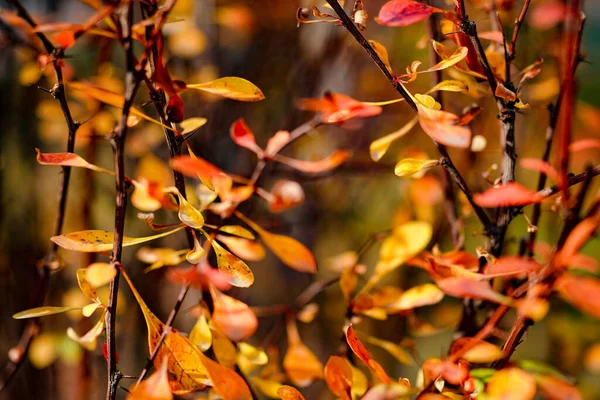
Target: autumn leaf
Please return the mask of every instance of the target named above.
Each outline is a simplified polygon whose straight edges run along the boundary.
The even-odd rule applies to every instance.
[[[324,377],[328,387],[334,394],[344,400],[352,400],[351,390],[352,386],[352,370],[347,360],[344,359],[338,356],[331,356],[325,366],[324,373]]]
[[[421,21],[427,18],[434,12],[441,12],[442,10],[428,5],[409,0],[391,0],[384,4],[380,10],[378,15],[375,19],[379,24],[389,26],[407,26]]]
[[[281,400],[303,400],[305,399],[300,392],[296,389],[290,386],[286,385],[281,385],[277,390],[277,394]]]
[[[222,332],[229,338],[234,341],[240,341],[253,335],[258,326],[258,321],[256,316],[245,303],[224,294],[211,285],[210,292],[214,302],[214,310],[212,316],[212,321],[218,328]]]
[[[536,386],[534,378],[529,373],[517,368],[507,368],[496,372],[491,378],[486,388],[486,393],[491,397],[495,399],[509,399],[530,400],[534,398],[536,390]]]
[[[343,150],[337,150],[325,158],[320,160],[314,161],[292,159],[278,154],[272,157],[274,160],[300,171],[313,174],[325,172],[333,169],[337,167],[347,160],[351,155],[349,151]]]
[[[365,118],[381,114],[382,108],[378,105],[358,101],[349,96],[343,94],[337,93],[326,92],[322,99],[314,99],[310,98],[300,99],[297,102],[297,107],[302,110],[317,112],[321,114],[321,119],[327,123],[341,123],[354,118]]]
[[[185,175],[196,178],[203,177],[209,177],[218,176],[224,174],[222,170],[205,160],[194,156],[187,156],[183,155],[181,156],[175,156],[172,160],[172,165],[175,170]]]
[[[439,160],[427,160],[408,158],[402,160],[396,164],[394,171],[397,176],[402,177],[410,177],[415,175],[422,171],[429,169],[439,164]]]
[[[491,343],[473,338],[467,337],[456,339],[452,346],[452,353],[459,351],[459,349],[465,346],[468,346],[468,350],[460,357],[463,359],[473,363],[490,363],[504,356],[504,352],[499,347]]]
[[[162,363],[160,368],[145,380],[135,386],[129,393],[126,400],[172,400],[173,397],[169,383],[167,371],[167,360],[165,359]]]
[[[552,179],[556,182],[558,181],[558,174],[556,170],[548,163],[540,159],[532,158],[522,158],[519,163],[523,168],[531,170],[542,173],[542,174],[546,175]]]
[[[248,149],[260,156],[262,155],[263,151],[257,144],[253,133],[247,125],[242,117],[233,123],[230,129],[230,135],[232,139],[236,144],[240,146]]]
[[[179,206],[178,215],[179,219],[186,225],[194,229],[201,229],[204,225],[204,218],[200,211],[190,204],[186,199],[180,192],[176,187],[169,187],[164,189],[164,192],[174,194],[178,199]]]
[[[52,241],[64,249],[83,252],[103,252],[112,250],[114,239],[114,233],[100,230],[85,230],[51,237]],[[143,243],[170,235],[185,228],[182,226],[166,232],[151,236],[138,238],[123,237],[123,247],[131,246]]]
[[[555,288],[564,299],[578,309],[595,317],[600,319],[600,281],[592,277],[580,276],[566,273],[562,275],[555,284]]]
[[[271,212],[279,213],[300,205],[304,202],[305,196],[302,186],[297,182],[285,179],[281,179],[276,182],[271,189],[271,193],[272,197],[269,201],[269,208]]]
[[[282,235],[274,234],[265,230],[239,212],[236,212],[236,215],[253,229],[261,238],[265,244],[283,263],[291,268],[301,272],[314,273],[317,271],[317,265],[313,255],[308,248],[296,240],[290,237]]]
[[[361,400],[390,400],[403,399],[408,397],[412,392],[411,388],[405,385],[395,382],[388,383],[380,383],[375,385],[371,387]],[[419,396],[419,399],[427,400],[425,396],[429,394],[422,395],[424,396]],[[444,396],[441,397],[445,398]]]
[[[236,77],[225,77],[201,84],[187,84],[186,89],[195,89],[217,95],[223,97],[235,100],[247,102],[254,102],[263,100],[265,97],[261,90],[251,82],[242,78]]]
[[[459,118],[457,115],[445,111],[432,109],[425,106],[420,102],[416,102],[419,112],[419,123],[424,132],[428,135],[435,141],[450,147],[465,148],[469,148],[471,141],[471,131],[468,127],[457,125]]]
[[[76,342],[86,349],[93,352],[96,348],[97,342],[97,338],[104,332],[105,324],[105,320],[106,310],[105,310],[95,325],[86,333],[82,336],[77,335],[74,329],[70,327],[67,330],[67,337]]]
[[[591,149],[600,149],[600,139],[592,138],[586,138],[584,139],[577,140],[570,143],[568,148],[570,152],[576,152],[583,151]]]
[[[112,175],[116,175],[111,171],[91,164],[81,157],[76,154],[67,152],[63,153],[41,153],[39,149],[36,148],[38,163],[42,165],[63,166],[87,168],[94,171]]]
[[[578,400],[582,400],[583,396],[579,389],[573,384],[562,378],[557,376],[535,373],[533,373],[534,379],[540,391],[546,399],[555,400],[563,399]]]
[[[217,235],[216,239],[220,242],[224,243],[235,256],[247,261],[260,261],[266,256],[266,252],[263,246],[256,241],[234,236]]]
[[[75,310],[79,310],[83,307],[68,307],[46,306],[34,308],[15,313],[12,317],[15,319],[21,319],[34,318],[46,316],[53,315],[70,311]]]
[[[418,74],[439,71],[443,70],[455,65],[464,59],[468,53],[468,47],[458,47],[456,51],[447,57],[445,57],[437,64],[423,71],[418,71],[418,67],[422,64],[418,61],[414,62],[409,69],[407,67],[407,74],[402,75],[400,78],[405,83],[411,82],[415,80]],[[432,88],[428,93],[448,87],[455,89],[456,85],[453,87],[446,83],[441,82]],[[461,89],[452,91],[462,91],[466,89],[465,85],[462,83]]]
[[[600,221],[595,215],[584,219],[576,225],[568,236],[562,248],[557,255],[557,265],[568,265],[573,259],[583,246],[590,238],[598,228],[600,225]]]
[[[199,348],[203,352],[207,350],[211,347],[213,337],[206,317],[203,313],[198,319],[191,331],[190,330],[189,337],[190,341]]]
[[[361,341],[360,341],[353,328],[351,324],[347,329],[345,334],[347,342],[349,346],[352,350],[358,357],[362,361],[373,371],[378,375],[382,382],[390,384],[391,380],[385,372],[382,367],[378,362],[374,360],[366,348]]]
[[[196,117],[192,117],[194,118],[189,118],[184,120],[180,123],[180,127],[182,128],[181,134],[184,135],[194,131],[198,129],[206,124],[208,120],[206,118]]]
[[[323,378],[323,366],[319,360],[309,348],[301,341],[295,322],[294,318],[288,318],[287,322],[288,348],[283,361],[283,367],[287,374],[291,382],[298,386],[303,387],[310,385],[314,380]]]
[[[217,363],[200,352],[197,352],[212,382],[212,385],[215,391],[225,400],[252,400],[253,398],[249,388],[244,379],[238,374],[235,371]]]
[[[228,276],[228,282],[232,285],[238,287],[250,287],[254,282],[254,276],[247,264],[220,245],[217,241],[213,240],[210,236],[203,231],[201,231],[206,237],[214,249],[219,270]]]
[[[367,342],[371,344],[379,347],[385,350],[391,355],[399,362],[405,365],[415,365],[415,362],[413,358],[409,353],[409,352],[399,345],[393,342],[377,338],[369,335],[366,339]]]
[[[85,270],[87,280],[92,287],[96,288],[101,287],[107,284],[113,280],[117,273],[117,269],[112,265],[108,263],[91,263]]]
[[[437,281],[439,288],[443,290],[445,293],[454,297],[465,298],[472,298],[486,300],[505,305],[512,305],[512,300],[509,298],[497,292],[495,292],[487,281],[480,281],[463,277],[449,277]]]
[[[388,312],[397,312],[438,303],[443,299],[444,294],[436,285],[429,283],[421,285],[415,286],[403,292],[397,300],[391,303],[386,304],[385,307]]]
[[[499,207],[522,206],[541,202],[544,198],[532,191],[515,182],[509,182],[509,183],[488,189],[485,192],[474,195],[474,202],[482,207],[491,208]]]
[[[388,52],[385,46],[378,42],[373,40],[369,40],[369,43],[373,48],[383,62],[386,67],[390,73],[393,73],[391,65],[390,65]]]
[[[504,256],[499,258],[493,263],[488,263],[484,270],[484,274],[489,277],[512,276],[524,275],[538,271],[542,267],[539,263],[532,259],[518,256]]]
[[[418,117],[415,117],[400,129],[383,137],[372,142],[370,146],[370,154],[371,158],[375,161],[379,161],[385,154],[389,148],[393,141],[397,140],[405,135],[416,125],[418,121]]]

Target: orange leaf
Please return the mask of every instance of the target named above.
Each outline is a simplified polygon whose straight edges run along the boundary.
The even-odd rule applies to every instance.
[[[325,172],[336,168],[350,157],[350,152],[343,150],[337,150],[324,159],[316,161],[298,160],[279,155],[274,156],[273,159],[279,162],[287,165],[302,172],[315,174]]]
[[[305,399],[300,392],[296,389],[290,386],[286,385],[281,385],[277,390],[277,394],[280,398],[282,400],[305,400]]]
[[[600,149],[600,139],[592,138],[581,139],[573,142],[569,145],[569,151],[574,152],[582,151],[590,149]]]
[[[382,382],[390,384],[391,380],[382,367],[379,363],[372,358],[370,354],[366,348],[359,339],[356,334],[351,324],[346,331],[346,339],[350,347],[355,354],[372,370],[378,375]]]
[[[297,182],[284,179],[281,179],[276,182],[272,188],[271,191],[273,198],[269,200],[269,208],[271,212],[278,213],[300,205],[304,202],[305,196],[302,186]]]
[[[516,101],[517,97],[516,93],[512,91],[505,87],[502,83],[498,82],[495,92],[495,97],[496,97],[511,101]]]
[[[204,159],[190,156],[183,155],[181,156],[177,156],[173,158],[172,163],[173,168],[185,175],[196,178],[199,176],[206,176],[211,177],[225,174],[222,170],[205,160]]]
[[[520,161],[521,167],[531,170],[539,172],[546,175],[552,179],[556,182],[558,179],[558,175],[556,170],[550,165],[546,162],[540,159],[532,158],[525,158]]]
[[[243,118],[240,118],[231,125],[230,131],[230,135],[232,139],[236,144],[240,146],[248,149],[260,156],[263,152],[261,148],[257,144],[253,133],[250,129],[245,122]]]
[[[575,400],[582,400],[583,398],[582,394],[577,387],[565,380],[553,375],[534,374],[534,379],[544,397],[544,398],[552,400],[566,399]]]
[[[538,270],[542,267],[539,263],[532,259],[516,256],[503,256],[494,263],[487,264],[485,268],[485,275],[488,277],[492,277],[507,276],[528,274]]]
[[[278,131],[268,140],[267,145],[265,149],[265,155],[272,156],[276,154],[284,147],[289,143],[290,133],[287,131]]]
[[[338,356],[331,356],[326,364],[324,372],[326,382],[330,390],[337,396],[345,400],[351,400],[352,398],[351,394],[352,380],[352,371],[351,367],[346,360]]]
[[[574,256],[579,252],[581,248],[600,226],[600,221],[595,217],[588,217],[577,224],[568,237],[558,255],[558,259],[557,263],[560,265],[567,265],[572,261]]]
[[[252,400],[253,398],[248,386],[242,377],[233,370],[222,365],[205,356],[205,355],[200,352],[202,362],[209,376],[212,381],[214,390],[225,400]]]
[[[555,287],[563,298],[571,304],[582,311],[600,319],[600,281],[594,278],[582,276],[578,276],[569,274],[563,274],[557,281]]]
[[[391,0],[384,4],[380,10],[379,15],[375,19],[379,24],[389,26],[407,26],[422,21],[430,16],[433,12],[440,12],[441,10],[437,8],[411,0]]]
[[[74,153],[65,152],[61,153],[41,153],[39,149],[36,148],[38,163],[42,165],[63,166],[77,167],[86,168],[98,172],[105,173],[111,175],[116,175],[112,171],[99,167],[88,162],[86,160]]]
[[[464,148],[468,148],[471,141],[471,131],[468,127],[457,125],[459,118],[457,115],[441,110],[436,110],[428,108],[423,105],[418,103],[419,115],[419,122],[424,132],[437,142],[451,147]]]
[[[214,310],[212,316],[212,320],[219,330],[230,339],[237,342],[253,335],[258,327],[258,321],[256,316],[252,310],[245,303],[224,294],[219,291],[211,284],[210,290],[214,303]]]
[[[283,361],[283,367],[287,374],[291,382],[298,386],[303,387],[310,385],[314,380],[323,378],[323,365],[310,349],[301,341],[294,318],[287,318],[288,349]]]
[[[487,386],[486,393],[490,395],[491,398],[498,399],[512,399],[529,400],[534,398],[536,390],[535,382],[531,374],[517,368],[508,368],[496,372],[491,378]]]
[[[355,118],[361,118],[368,117],[380,114],[383,109],[379,106],[361,102],[349,96],[343,94],[326,92],[322,99],[299,99],[297,103],[297,107],[302,110],[319,112],[323,121],[327,123],[340,123]]]
[[[545,198],[515,182],[511,182],[506,184],[491,188],[482,193],[473,195],[475,203],[482,207],[492,208],[497,207],[523,206],[540,202]]]
[[[438,285],[443,291],[452,296],[460,298],[472,298],[486,300],[502,304],[509,305],[512,303],[511,299],[496,292],[495,292],[487,281],[481,281],[465,278],[467,277],[451,277],[437,281]]]
[[[153,373],[150,377],[134,387],[129,393],[126,400],[172,400],[173,397],[169,383],[167,371],[167,359],[165,358],[159,370]]]

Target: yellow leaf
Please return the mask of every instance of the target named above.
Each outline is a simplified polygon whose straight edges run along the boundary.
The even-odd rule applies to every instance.
[[[472,363],[490,363],[502,357],[504,353],[499,347],[491,343],[473,338],[468,337],[464,337],[457,340],[453,345],[457,348],[468,345],[471,348],[467,351],[460,357]]]
[[[389,148],[392,142],[407,134],[418,122],[418,117],[414,117],[414,118],[399,130],[385,136],[372,142],[370,146],[370,152],[371,158],[375,161],[379,161],[385,154]]]
[[[52,237],[51,240],[64,249],[83,252],[103,252],[112,250],[114,239],[114,233],[100,230],[85,230]],[[137,238],[123,237],[123,247],[132,246],[167,236],[185,228],[181,226],[170,231],[147,237]]]
[[[260,261],[266,256],[266,252],[263,246],[256,241],[251,240],[239,237],[219,235],[217,235],[216,239],[225,244],[234,254],[242,259],[249,261]]]
[[[43,306],[22,311],[17,313],[12,316],[15,319],[21,319],[34,318],[51,315],[62,313],[74,310],[81,310],[83,307],[65,307],[47,306]]]
[[[394,229],[391,235],[386,238],[381,246],[379,260],[375,269],[375,275],[382,276],[390,272],[425,249],[431,239],[432,231],[432,227],[430,223],[419,221],[413,221],[402,225]]]
[[[59,356],[57,338],[55,334],[47,333],[42,333],[33,338],[28,353],[29,360],[35,368],[42,369],[51,365]]]
[[[165,359],[158,370],[153,373],[150,377],[135,386],[129,393],[126,400],[172,400],[173,398],[167,372],[167,360]]]
[[[517,368],[508,368],[496,372],[491,378],[487,386],[486,393],[493,399],[529,400],[534,398],[536,390],[536,384],[534,379],[529,373]]]
[[[440,82],[430,89],[428,90],[426,94],[429,94],[436,91],[464,92],[468,90],[467,84],[461,81],[455,80],[445,80]]]
[[[238,347],[239,353],[237,357],[237,363],[239,366],[241,371],[246,375],[253,372],[255,370],[260,366],[267,364],[269,360],[267,354],[262,348],[256,347],[244,342],[237,343]]]
[[[79,337],[75,331],[70,326],[67,330],[67,335],[71,340],[75,341],[81,345],[81,346],[90,351],[94,351],[96,349],[97,339],[102,333],[104,330],[105,318],[106,310],[101,316],[97,323],[85,334],[83,336]]]
[[[207,120],[206,118],[194,117],[192,118],[186,119],[180,123],[182,130],[181,134],[183,135],[189,133],[198,129],[204,125],[206,124]]]
[[[418,307],[435,304],[441,301],[444,296],[444,292],[438,288],[436,284],[426,283],[428,284],[419,285],[411,288],[403,292],[397,301],[385,305],[385,308],[390,312],[394,312],[408,310]]]
[[[212,334],[205,316],[201,315],[192,329],[189,334],[189,338],[191,342],[199,348],[203,352],[207,350],[211,347],[212,341]]]
[[[166,336],[161,347],[157,353],[155,360],[155,368],[159,367],[158,363],[164,358],[168,358],[168,373],[174,377],[174,382],[178,392],[183,393],[196,390],[202,390],[207,386],[211,386],[212,382],[208,375],[203,362],[203,356],[200,350],[186,337],[176,332],[171,331]],[[148,333],[148,340],[149,352],[152,353],[156,347],[163,331],[167,328],[151,311],[145,303],[133,285],[126,272],[123,270],[123,277],[127,282],[137,301],[144,316],[147,325]]]
[[[439,164],[439,160],[426,160],[418,159],[408,158],[402,160],[396,164],[394,172],[397,176],[404,177],[410,177],[422,171],[433,167]]]
[[[92,286],[87,277],[87,270],[83,268],[77,270],[76,275],[79,286],[81,290],[90,300],[97,301],[98,297],[94,286]]]
[[[316,261],[308,248],[296,240],[290,237],[271,233],[265,230],[239,212],[235,212],[237,216],[257,232],[265,244],[283,263],[291,268],[301,272],[315,273],[317,269]]]
[[[369,42],[381,59],[390,73],[393,73],[392,69],[390,65],[388,52],[386,48],[381,44],[380,43],[373,40],[369,40]]]
[[[103,286],[107,284],[113,280],[117,273],[117,269],[113,265],[106,263],[93,263],[88,266],[86,270],[86,277],[88,281],[92,287],[97,288]]]
[[[214,390],[225,400],[252,400],[252,396],[249,388],[243,378],[234,371],[217,363],[199,352],[199,355],[213,384]]]
[[[213,342],[212,347],[217,361],[224,366],[231,368],[235,368],[237,356],[236,348],[232,341],[227,337],[215,326],[211,326],[211,333],[213,338]]]
[[[229,338],[234,341],[240,341],[254,334],[258,325],[258,321],[256,316],[245,303],[224,294],[211,285],[210,290],[214,303],[214,310],[212,316],[212,320],[216,327]]]
[[[228,98],[241,101],[252,102],[263,100],[265,96],[259,88],[249,81],[238,77],[225,77],[201,84],[188,84],[187,89],[195,89],[207,92]]]
[[[280,398],[276,391],[283,385],[279,382],[274,380],[269,379],[255,378],[250,378],[253,385],[257,387],[259,391],[269,398],[273,398],[278,399]]]
[[[68,85],[72,90],[78,92],[82,95],[91,97],[101,102],[117,108],[123,108],[125,99],[122,95],[104,89],[87,82],[69,82]],[[131,106],[130,113],[146,120],[157,124],[166,129],[174,131],[172,128],[148,116],[134,107]]]
[[[86,317],[90,317],[98,308],[102,306],[101,303],[97,302],[86,305],[86,306],[83,307],[82,312],[82,314]]]
[[[194,229],[201,229],[204,224],[204,219],[200,211],[190,204],[180,192],[176,187],[169,187],[164,189],[164,192],[169,193],[176,195],[178,199],[179,207],[178,216],[181,221],[188,226]]]
[[[143,263],[150,264],[150,266],[143,271],[147,272],[166,266],[174,266],[180,264],[182,261],[182,255],[186,253],[186,250],[177,251],[171,248],[159,248],[141,247],[136,253],[136,258]]]
[[[221,226],[218,230],[221,232],[229,233],[229,234],[237,236],[248,239],[255,239],[255,235],[252,232],[245,228],[241,226],[237,225],[223,225],[225,226]]]
[[[201,231],[210,242],[215,252],[217,259],[218,269],[228,276],[228,281],[232,286],[241,287],[248,287],[252,285],[254,281],[254,275],[246,263],[227,250],[216,241],[211,238],[206,232]]]
[[[186,259],[189,263],[194,264],[199,264],[205,256],[206,252],[204,249],[197,236],[197,231],[193,231],[192,233],[194,241],[194,247],[186,255]]]

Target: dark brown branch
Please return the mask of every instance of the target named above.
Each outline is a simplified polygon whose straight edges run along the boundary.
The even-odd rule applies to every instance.
[[[370,56],[395,89],[406,101],[415,112],[417,112],[417,107],[412,98],[400,82],[398,82],[390,72],[385,64],[366,38],[362,34],[351,19],[344,10],[337,0],[327,0],[327,2],[339,16],[342,24]]]
[[[52,56],[52,61],[54,69],[56,82],[50,93],[59,103],[64,118],[67,124],[68,132],[66,151],[70,153],[74,151],[76,133],[80,125],[72,116],[66,96],[62,71],[62,59],[64,55],[61,49],[55,47],[43,32],[36,32],[48,54]],[[0,381],[0,391],[6,387],[26,358],[30,343],[40,330],[40,323],[38,318],[28,321],[22,332],[18,344],[9,351],[9,360],[4,367]],[[46,297],[51,273],[61,268],[61,263],[57,256],[58,244],[52,243],[45,256],[38,266],[38,272],[40,279],[35,302],[36,307],[43,305]],[[63,167],[63,171],[59,185],[57,213],[54,229],[54,236],[61,235],[66,213],[66,205],[71,173],[71,167]],[[7,0],[7,2],[17,10],[18,15],[34,29],[37,25],[31,16],[18,0]]]
[[[521,26],[524,20],[530,4],[531,0],[525,0],[524,4],[518,17],[515,21],[513,32],[510,44],[507,48],[508,50],[507,54],[507,58],[509,62],[514,60],[515,58],[516,45]],[[511,66],[507,65],[507,69]]]
[[[113,147],[115,174],[116,198],[114,237],[112,256],[112,262],[117,270],[117,274],[109,286],[109,298],[107,307],[106,324],[107,361],[108,377],[107,400],[115,400],[121,375],[118,371],[116,357],[116,337],[115,333],[116,323],[116,313],[120,273],[120,264],[124,232],[125,214],[127,198],[127,190],[125,186],[124,161],[124,150],[127,131],[127,120],[140,83],[139,75],[143,68],[137,69],[133,51],[132,31],[134,11],[133,7],[134,3],[130,2],[126,15],[122,23],[122,44],[126,54],[126,66],[124,100],[123,110],[119,120],[109,139]]]

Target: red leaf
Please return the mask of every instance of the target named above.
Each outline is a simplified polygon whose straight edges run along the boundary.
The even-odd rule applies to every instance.
[[[421,21],[429,17],[434,12],[439,12],[442,10],[411,0],[391,0],[384,4],[380,10],[379,15],[376,20],[379,24],[389,26],[407,26]]]
[[[581,139],[571,143],[569,146],[569,151],[574,152],[582,151],[590,149],[600,149],[600,139],[592,138],[584,138],[586,139]]]
[[[556,281],[556,287],[561,296],[567,301],[580,310],[593,316],[600,319],[600,281],[595,278],[565,274]]]
[[[546,30],[555,26],[560,22],[565,19],[566,13],[565,4],[558,0],[551,0],[551,1],[540,4],[531,10],[528,20],[529,24],[533,27],[540,30]]]
[[[525,158],[520,161],[521,167],[531,170],[539,172],[546,175],[555,181],[557,181],[558,177],[557,171],[549,164],[541,159],[531,158]]]
[[[102,352],[105,359],[108,360],[108,346],[106,342],[105,342],[102,347]],[[115,361],[117,364],[119,360],[119,356],[117,351],[115,351]]]
[[[485,275],[488,277],[518,275],[530,273],[538,270],[541,266],[539,263],[532,259],[516,256],[505,256],[500,258],[493,264],[488,264],[485,268]]]
[[[243,118],[240,118],[231,125],[230,131],[230,135],[232,139],[236,144],[240,146],[248,149],[260,156],[263,151],[257,144],[253,133],[250,129],[245,122]]]
[[[349,346],[356,355],[372,370],[377,373],[381,380],[385,383],[391,382],[390,378],[385,372],[379,363],[374,360],[366,348],[359,339],[356,334],[351,324],[346,331],[346,336],[347,342]]]
[[[470,279],[463,277],[452,277],[437,281],[438,286],[449,295],[460,298],[472,298],[486,300],[502,304],[506,304],[510,303],[510,299],[494,291],[489,283],[490,282]]]
[[[319,112],[323,121],[329,123],[340,123],[355,118],[362,118],[377,115],[382,112],[382,107],[364,103],[343,94],[326,92],[323,98],[317,99],[311,98],[299,99],[297,103],[297,107],[302,110]]]
[[[475,203],[482,207],[494,208],[495,207],[523,206],[540,202],[545,198],[515,182],[512,182],[496,187],[491,188],[482,193],[473,195]]]
[[[568,265],[584,244],[598,228],[600,225],[600,221],[594,217],[588,217],[575,226],[569,235],[558,255],[558,259],[557,263],[560,265]]]
[[[76,32],[74,31],[66,30],[55,35],[53,39],[63,50],[65,50],[69,48],[75,44],[76,38]]]
[[[176,284],[189,284],[195,287],[203,289],[207,289],[211,284],[221,291],[225,291],[230,289],[229,278],[227,274],[211,267],[207,264],[199,264],[188,268],[169,269],[166,275],[167,279]]]
[[[210,177],[225,174],[222,170],[205,160],[200,158],[193,158],[192,156],[177,156],[173,158],[172,165],[174,169],[185,175],[196,178],[200,175]]]
[[[276,155],[273,159],[279,162],[287,165],[293,168],[306,173],[314,173],[312,174],[320,173],[331,170],[337,167],[350,157],[350,152],[343,150],[337,150],[326,158],[316,161],[309,161],[292,159],[281,155]]]
[[[181,99],[176,93],[169,98],[168,104],[166,108],[167,118],[168,116],[169,121],[178,123],[183,121],[184,119],[183,101]]]

